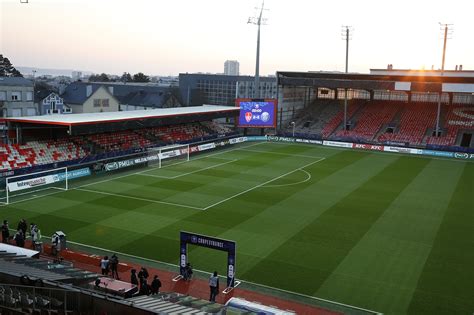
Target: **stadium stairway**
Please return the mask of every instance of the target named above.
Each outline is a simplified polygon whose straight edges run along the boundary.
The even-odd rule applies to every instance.
[[[405,109],[405,108],[404,104],[400,104],[399,107],[398,111],[393,117],[391,121],[386,124],[382,125],[380,129],[378,131],[373,139],[379,139],[380,136],[385,133],[388,128],[391,127],[395,130],[392,131],[396,133],[399,128],[401,117],[402,114]]]
[[[148,295],[144,295],[133,297],[128,299],[128,301],[133,303],[134,307],[140,308],[158,313],[164,313],[172,315],[177,314],[190,314],[203,315],[208,313],[203,311],[199,308],[195,308],[188,306],[183,305],[178,302],[181,300],[190,299],[195,300],[192,298],[187,296],[181,295],[174,293],[159,293],[161,294],[146,296]],[[172,296],[176,296],[173,299]]]
[[[399,111],[399,102],[379,101],[370,101],[365,104],[351,119],[354,124],[351,130],[338,130],[336,133],[337,136],[341,136],[350,137],[354,139],[371,142],[381,127],[391,121],[396,113]]]
[[[436,110],[434,110],[433,103],[421,102],[413,102],[405,105],[406,110],[401,115],[399,129],[394,133],[383,133],[378,138],[379,142],[389,141],[404,142],[413,145],[420,145],[426,133],[428,128],[432,128],[435,124],[436,118]]]
[[[343,130],[344,113],[344,109],[342,106],[341,109],[335,117],[326,125],[322,131],[323,138],[328,139],[332,136],[339,130]],[[356,114],[363,108],[363,105],[368,101],[364,100],[348,100],[347,117],[347,122],[351,121]]]
[[[341,107],[340,108],[341,103],[337,100],[316,100],[309,106],[297,112],[295,119],[295,133],[305,133],[317,135],[321,135],[322,129],[323,131],[325,125],[337,114]],[[290,124],[287,128],[287,132],[290,133],[292,132],[292,127]],[[306,126],[304,125],[309,122],[309,125]]]

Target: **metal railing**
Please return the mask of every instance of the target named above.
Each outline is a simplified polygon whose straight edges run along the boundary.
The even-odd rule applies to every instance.
[[[31,286],[4,284],[0,283],[0,307],[12,309],[18,309],[36,311],[46,310],[47,311],[60,311],[65,314],[72,313],[76,310],[80,310],[80,292],[55,288]]]

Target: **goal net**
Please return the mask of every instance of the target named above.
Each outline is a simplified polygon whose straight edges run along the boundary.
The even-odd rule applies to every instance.
[[[159,158],[159,169],[165,166],[184,162],[189,161],[189,157],[190,153],[189,144],[183,145],[176,145],[161,147],[153,149],[153,150],[157,151]]]
[[[65,167],[44,171],[21,175],[14,176],[6,178],[4,196],[0,197],[0,203],[8,204],[14,201],[24,200],[46,195],[59,190],[68,190],[68,169]]]

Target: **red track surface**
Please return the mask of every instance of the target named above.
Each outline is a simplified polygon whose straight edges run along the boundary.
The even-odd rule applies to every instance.
[[[252,291],[238,288],[226,295],[220,293],[217,297],[217,302],[223,304],[232,297],[237,297],[245,299],[248,301],[255,301],[265,305],[275,306],[283,310],[291,310],[299,314],[332,315],[342,314],[340,313],[300,303],[282,299]],[[145,267],[148,269],[150,275],[149,279],[152,279],[154,275],[158,275],[162,283],[161,291],[166,292],[176,292],[207,300],[209,297],[209,287],[206,279],[195,279],[188,281],[181,280],[173,283],[172,278],[178,274],[163,270]],[[66,250],[61,252],[61,255],[65,260],[73,262],[75,267],[93,272],[100,273],[101,271],[99,266],[101,257],[80,252]],[[122,259],[118,268],[120,279],[124,281],[130,281],[130,270],[135,269],[139,271],[142,266],[134,263],[126,262]],[[50,247],[45,245],[45,252],[50,252]]]

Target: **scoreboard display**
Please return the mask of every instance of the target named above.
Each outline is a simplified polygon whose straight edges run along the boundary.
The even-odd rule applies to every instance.
[[[240,112],[238,122],[238,127],[261,128],[276,128],[277,104],[277,99],[236,99],[236,106],[240,108]]]

